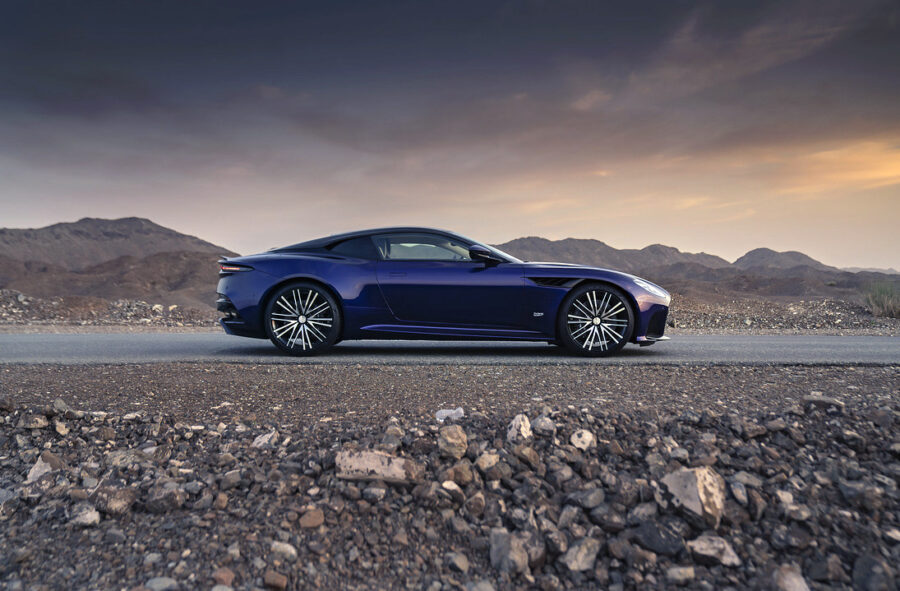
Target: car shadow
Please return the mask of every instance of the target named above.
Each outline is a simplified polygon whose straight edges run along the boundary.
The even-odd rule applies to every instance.
[[[551,345],[535,343],[501,343],[430,341],[349,341],[340,343],[327,352],[313,357],[293,357],[286,355],[272,345],[237,346],[219,350],[219,354],[277,359],[315,360],[326,361],[338,359],[351,359],[359,357],[387,359],[408,357],[425,358],[451,357],[460,359],[513,358],[526,358],[557,359],[563,362],[570,360],[590,361],[590,358],[569,355],[563,348]],[[629,345],[612,357],[594,359],[598,361],[631,358],[645,358],[661,354],[648,348]]]

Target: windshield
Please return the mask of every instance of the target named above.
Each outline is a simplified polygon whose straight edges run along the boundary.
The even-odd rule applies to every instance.
[[[472,244],[476,244],[488,249],[494,254],[501,258],[514,263],[523,263],[523,261],[501,250],[489,245],[480,242],[464,236],[456,235]]]

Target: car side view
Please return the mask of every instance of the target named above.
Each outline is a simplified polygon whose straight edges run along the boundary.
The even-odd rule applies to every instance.
[[[622,272],[572,264],[525,262],[487,245],[447,231],[415,227],[396,227],[353,232],[304,242],[259,254],[220,259],[217,308],[225,316],[219,321],[227,334],[271,340],[280,350],[293,355],[310,355],[323,352],[342,340],[373,339],[486,340],[541,341],[558,344],[574,354],[599,357],[617,353],[629,342],[644,346],[663,340],[670,295],[654,283]]]

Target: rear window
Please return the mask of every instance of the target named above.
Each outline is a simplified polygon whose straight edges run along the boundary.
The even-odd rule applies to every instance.
[[[379,259],[377,251],[370,237],[366,236],[349,239],[341,242],[328,248],[333,253],[349,257],[373,260]]]

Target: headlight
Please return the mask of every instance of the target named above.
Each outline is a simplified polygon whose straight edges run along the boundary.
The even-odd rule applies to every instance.
[[[662,298],[668,298],[669,294],[661,288],[649,282],[635,277],[634,281],[637,285],[646,291],[652,294]]]

